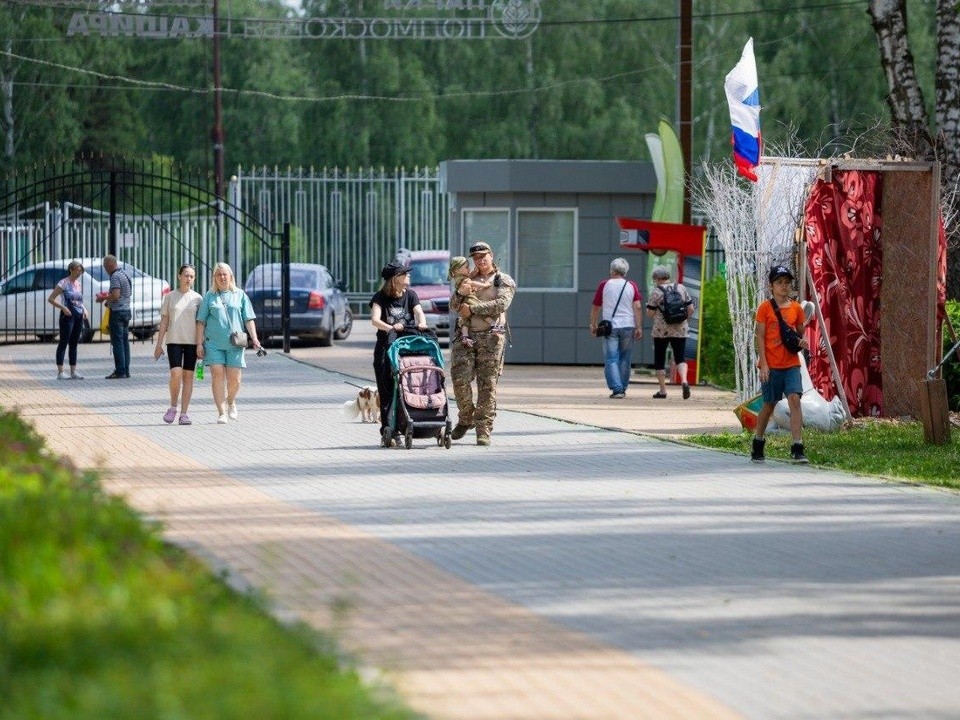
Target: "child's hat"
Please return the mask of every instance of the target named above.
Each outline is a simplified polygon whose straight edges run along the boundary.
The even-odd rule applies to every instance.
[[[462,256],[453,256],[449,262],[448,273],[448,278],[452,278],[456,270],[463,266],[467,265],[467,258]]]
[[[769,281],[772,283],[780,277],[788,277],[793,281],[794,277],[790,269],[784,265],[776,265],[771,268],[769,274]]]

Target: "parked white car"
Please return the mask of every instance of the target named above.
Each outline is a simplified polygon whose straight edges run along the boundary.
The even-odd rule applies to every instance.
[[[0,335],[9,340],[25,339],[33,335],[44,341],[53,340],[59,332],[59,310],[46,301],[57,282],[68,275],[67,268],[73,257],[34,264],[13,273],[0,284]],[[162,296],[171,291],[169,283],[146,274],[130,264],[120,263],[130,277],[132,289],[130,330],[136,339],[149,339],[159,326]],[[109,292],[109,277],[102,267],[102,258],[77,258],[83,264],[84,272],[80,279],[84,302],[89,314],[82,338],[82,342],[89,342],[100,326],[104,308],[102,304],[96,302],[96,295]]]

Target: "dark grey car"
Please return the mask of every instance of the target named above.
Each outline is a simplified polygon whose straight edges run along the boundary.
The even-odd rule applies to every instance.
[[[290,334],[304,340],[317,342],[320,346],[330,346],[334,339],[343,340],[351,333],[353,320],[343,284],[335,281],[325,266],[317,264],[290,263]],[[256,322],[259,339],[264,343],[270,336],[282,335],[281,312],[281,264],[276,263],[259,265],[249,274],[244,288],[252,303],[257,317]]]

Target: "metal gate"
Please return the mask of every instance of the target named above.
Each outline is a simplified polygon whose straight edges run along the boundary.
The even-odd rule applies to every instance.
[[[0,195],[0,340],[12,341],[53,338],[59,331],[58,311],[46,301],[56,282],[66,276],[68,262],[78,258],[84,265],[84,298],[90,317],[85,339],[92,339],[100,325],[102,306],[94,302],[94,296],[110,284],[100,265],[103,255],[116,254],[129,270],[134,288],[131,329],[137,338],[150,338],[158,324],[161,298],[176,282],[177,269],[186,262],[197,268],[196,291],[203,293],[210,286],[212,267],[221,260],[231,261],[238,283],[242,285],[247,270],[260,263],[281,262],[281,224],[270,225],[230,201],[217,201],[210,176],[185,172],[166,160],[120,161],[100,157],[50,164],[17,174],[6,181]]]

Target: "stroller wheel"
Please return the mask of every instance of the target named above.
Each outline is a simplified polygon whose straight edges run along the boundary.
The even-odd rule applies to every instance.
[[[380,448],[387,448],[391,447],[391,433],[389,428],[384,428],[381,432],[381,439]]]
[[[409,428],[405,436],[405,446],[407,450],[411,449],[413,442],[413,436],[412,432]]]
[[[442,430],[438,430],[436,436],[436,438],[438,446],[442,446],[444,441],[444,434]]]
[[[446,449],[450,449],[451,447],[451,437],[450,432],[446,433],[443,439],[443,445]]]

